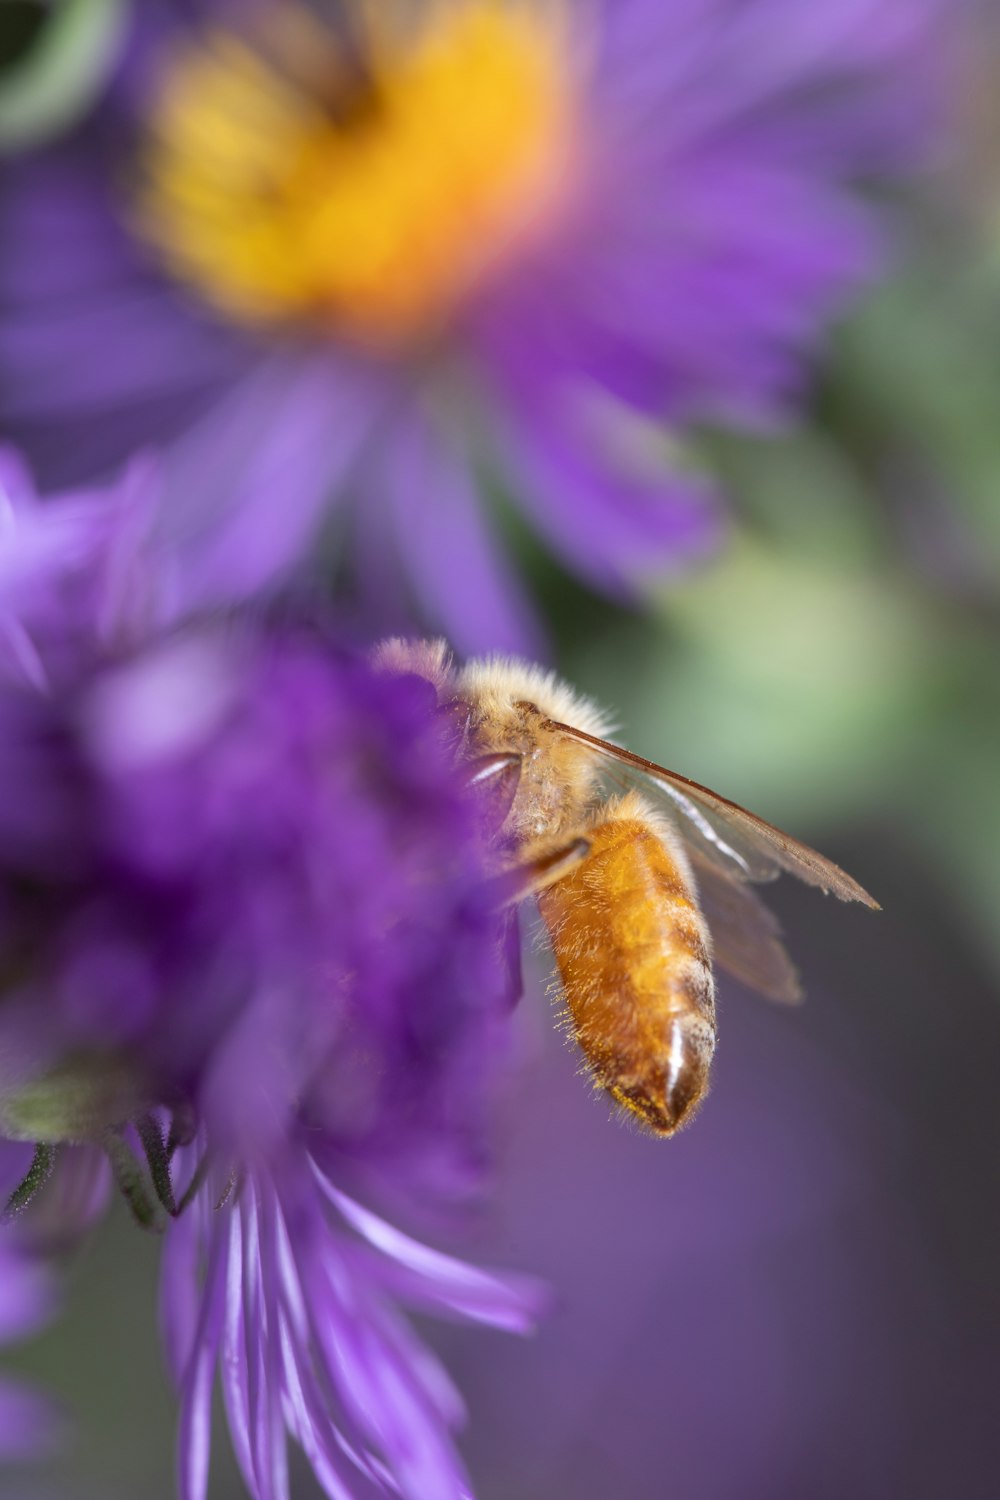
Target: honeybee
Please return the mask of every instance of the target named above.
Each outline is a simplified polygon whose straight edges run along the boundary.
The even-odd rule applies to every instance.
[[[612,743],[609,716],[552,673],[516,659],[490,658],[455,667],[446,642],[392,640],[377,646],[374,659],[382,670],[420,675],[434,686],[438,702],[458,723],[458,753],[484,800],[498,901],[513,913],[522,901],[534,896],[554,951],[568,1024],[596,1085],[655,1134],[668,1137],[689,1121],[705,1095],[717,1036],[713,962],[775,1002],[795,1002],[802,997],[797,975],[781,941],[779,924],[751,887],[786,872],[841,899],[880,909],[869,893],[834,863],[718,793]]]

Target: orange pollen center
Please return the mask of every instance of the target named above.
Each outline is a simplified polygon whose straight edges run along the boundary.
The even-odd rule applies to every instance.
[[[551,223],[564,199],[570,170],[573,103],[565,20],[549,0],[439,0],[426,6],[419,26],[401,22],[390,0],[357,14],[352,46],[290,4],[253,41],[219,30],[172,59],[154,104],[134,216],[140,231],[171,272],[232,319],[257,325],[291,324],[341,333],[374,345],[396,345],[433,330],[494,271]]]

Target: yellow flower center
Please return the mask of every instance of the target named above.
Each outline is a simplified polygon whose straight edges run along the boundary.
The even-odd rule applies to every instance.
[[[352,38],[322,27],[293,5],[282,8],[252,40],[219,30],[172,60],[155,103],[136,203],[136,222],[171,271],[232,318],[259,325],[290,324],[342,333],[374,345],[396,345],[432,330],[503,261],[558,213],[570,172],[572,93],[565,22],[548,0],[431,0],[417,25],[389,0],[355,12]]]

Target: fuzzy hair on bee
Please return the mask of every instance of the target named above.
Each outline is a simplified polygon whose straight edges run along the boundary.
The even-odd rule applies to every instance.
[[[717,1036],[713,961],[768,998],[787,1003],[801,998],[797,975],[781,941],[779,925],[751,887],[783,871],[836,896],[878,909],[870,895],[834,863],[717,793],[611,742],[611,717],[549,670],[516,659],[493,657],[455,668],[446,642],[396,639],[379,644],[372,656],[380,670],[418,675],[433,685],[439,705],[460,723],[457,753],[470,779],[489,792],[489,849],[499,900],[512,909],[534,896],[553,951],[565,1021],[595,1085],[651,1132],[668,1137],[689,1122],[707,1092]],[[609,775],[628,787],[622,795],[608,791]]]
[[[709,1071],[716,1044],[716,1009],[709,929],[701,913],[693,873],[679,838],[668,822],[634,790],[596,809],[582,830],[590,848],[586,858],[538,895],[539,909],[553,947],[569,1028],[597,1085],[657,1134],[670,1134],[691,1115],[708,1091]]]

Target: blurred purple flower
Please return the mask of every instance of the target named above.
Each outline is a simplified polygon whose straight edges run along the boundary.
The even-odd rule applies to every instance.
[[[262,1500],[287,1496],[286,1432],[298,1439],[330,1495],[353,1493],[351,1473],[408,1496],[469,1494],[449,1433],[460,1414],[460,1401],[398,1312],[398,1301],[523,1332],[537,1307],[534,1288],[470,1268],[415,1243],[361,1204],[364,1197],[439,1218],[483,1186],[488,1108],[501,1071],[507,1007],[495,925],[484,896],[477,811],[457,777],[453,750],[427,682],[375,671],[313,625],[232,619],[161,636],[45,695],[20,682],[0,684],[0,932],[7,957],[0,1003],[0,1132],[18,1141],[99,1143],[139,1219],[168,1222],[163,1306],[166,1342],[182,1392],[180,1487],[185,1500],[206,1494],[212,1380],[218,1363],[236,1450],[250,1491]],[[77,1150],[82,1202],[95,1203],[94,1152]]]
[[[176,439],[165,475],[165,515],[185,554],[185,590],[200,603],[264,588],[296,564],[336,512],[359,588],[385,613],[416,608],[465,650],[532,647],[532,614],[482,507],[483,478],[509,489],[562,561],[594,587],[625,595],[641,578],[711,544],[719,526],[709,485],[684,456],[686,436],[700,421],[771,422],[789,410],[821,326],[880,261],[880,234],[857,184],[920,160],[940,49],[931,0],[598,0],[588,7],[440,0],[404,38],[394,8],[361,27],[362,7],[330,5],[324,25],[302,6],[204,4],[199,12],[163,1],[146,6],[115,89],[85,135],[11,173],[0,275],[0,359],[9,429],[48,465],[46,482],[79,482],[147,440]]]
[[[166,611],[166,558],[161,556],[156,577],[146,546],[160,492],[157,471],[150,461],[138,458],[127,467],[119,480],[110,486],[39,498],[24,460],[10,448],[0,447],[0,673],[45,689],[62,679],[70,680],[97,651],[121,649]]]

